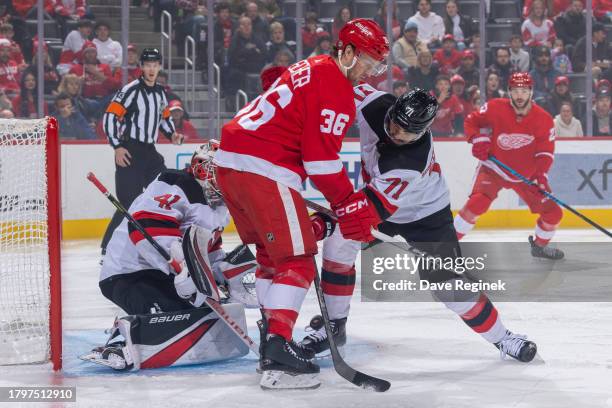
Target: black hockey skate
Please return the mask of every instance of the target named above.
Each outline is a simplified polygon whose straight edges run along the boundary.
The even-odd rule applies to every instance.
[[[538,258],[542,258],[554,260],[559,260],[564,258],[564,252],[559,249],[548,246],[540,246],[535,243],[533,236],[529,236],[529,242],[531,246],[531,252],[532,256]]]
[[[257,324],[260,334],[260,344],[259,348],[260,358],[260,364],[256,370],[257,373],[262,373],[262,369],[261,362],[263,360],[265,352],[265,346],[267,334],[267,321],[262,311],[262,319],[258,320]],[[295,353],[299,355],[302,359],[311,360],[315,357],[315,353],[308,349],[304,348],[299,344],[292,340],[289,343]]]
[[[260,381],[261,388],[266,390],[271,389],[308,389],[317,388],[320,384],[317,375],[320,371],[319,366],[300,356],[294,349],[290,342],[280,336],[272,334],[267,336],[266,340],[262,348],[262,353],[260,357],[260,367],[262,371],[262,377]]]
[[[537,346],[534,342],[528,341],[526,336],[515,334],[506,330],[506,334],[500,342],[494,344],[500,351],[501,358],[504,359],[506,355],[508,355],[519,361],[527,363],[533,360],[537,352]]]
[[[306,336],[300,343],[301,347],[316,354],[329,350],[329,343],[324,325],[323,320],[321,315],[317,315],[312,318],[308,327],[306,327],[306,331],[312,332]],[[330,320],[330,324],[336,345],[339,347],[346,345],[346,324],[347,318]]]

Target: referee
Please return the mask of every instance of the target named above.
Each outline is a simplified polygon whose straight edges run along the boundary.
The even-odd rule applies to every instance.
[[[145,47],[140,57],[140,62],[143,73],[140,77],[124,86],[114,97],[107,108],[103,118],[103,127],[111,145],[115,150],[115,162],[116,166],[115,181],[117,198],[127,209],[136,197],[141,194],[146,186],[151,183],[160,172],[166,169],[163,157],[156,151],[155,146],[159,132],[176,144],[181,144],[185,136],[176,132],[168,106],[168,101],[164,88],[156,82],[162,63],[162,57],[158,49]],[[103,254],[116,227],[121,223],[123,216],[117,210],[108,226],[101,244]]]

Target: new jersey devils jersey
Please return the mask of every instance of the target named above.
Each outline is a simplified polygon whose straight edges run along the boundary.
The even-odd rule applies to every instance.
[[[130,206],[129,212],[162,247],[169,251],[172,242],[180,238],[189,226],[196,225],[212,231],[224,228],[229,222],[229,212],[225,206],[219,206],[214,209],[208,205],[202,188],[193,176],[185,171],[168,170],[161,173]],[[145,269],[157,269],[169,274],[171,269],[168,263],[149,243],[140,232],[124,219],[114,233],[108,245],[100,275],[100,281],[114,275],[131,273]],[[216,235],[216,240],[209,248],[211,264],[223,257],[220,236]]]
[[[298,191],[302,191],[305,178],[309,177],[326,198],[333,204],[340,202],[354,192],[339,155],[343,139],[355,116],[355,107],[352,101],[353,87],[330,56],[316,56],[293,64],[267,91],[238,112],[235,118],[223,127],[220,148],[215,157],[215,162],[220,166],[262,175]]]
[[[479,111],[472,112],[465,120],[465,131],[471,143],[478,137],[489,137],[491,141],[491,154],[501,161],[525,176],[529,178],[539,169],[546,173],[552,164],[554,157],[554,150],[555,132],[552,117],[542,108],[534,103],[528,114],[522,117],[517,116],[509,99],[496,98],[489,101],[482,106]],[[515,182],[521,182],[490,161],[481,162],[508,181]]]
[[[357,113],[357,123],[359,128],[362,156],[362,167],[364,180],[367,184],[366,193],[386,220],[396,223],[408,223],[421,219],[434,213],[449,205],[449,193],[439,165],[436,161],[432,137],[429,131],[415,143],[401,146],[380,142],[386,139],[384,122],[387,111],[397,98],[393,95],[379,91],[365,83],[354,88]]]

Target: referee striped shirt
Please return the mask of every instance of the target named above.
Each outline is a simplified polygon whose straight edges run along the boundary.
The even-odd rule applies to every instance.
[[[131,139],[148,144],[153,144],[157,141],[159,130],[169,139],[176,130],[168,108],[168,101],[164,88],[160,85],[148,86],[141,77],[124,86],[114,97],[108,106],[103,118],[103,127],[111,145],[116,149],[121,146],[123,141]]]

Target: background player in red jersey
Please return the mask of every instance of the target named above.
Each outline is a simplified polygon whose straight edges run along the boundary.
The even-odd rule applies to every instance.
[[[346,132],[356,118],[352,86],[370,75],[379,75],[386,69],[385,60],[389,50],[388,41],[382,29],[372,20],[356,19],[346,24],[339,34],[334,56],[315,56],[292,65],[261,95],[239,112],[235,118],[223,127],[221,145],[215,157],[218,166],[217,180],[242,241],[255,244],[257,251],[257,293],[264,317],[264,334],[261,340],[261,388],[312,388],[319,385],[316,375],[320,368],[308,360],[311,356],[292,341],[292,332],[299,310],[316,272],[313,255],[317,252],[315,236],[305,203],[300,193],[307,178],[311,180],[330,203],[338,218],[338,225],[343,236],[357,241],[372,241],[370,230],[381,221],[367,196],[361,191],[356,192],[338,155]]]
[[[513,189],[529,207],[531,212],[539,215],[535,230],[535,239],[530,235],[531,252],[534,257],[557,259],[563,258],[564,254],[561,250],[547,246],[563,216],[561,208],[555,203],[539,192],[535,186],[530,186],[515,178],[487,158],[492,155],[536,183],[538,187],[550,192],[547,174],[553,163],[555,134],[552,117],[542,108],[532,102],[533,79],[526,73],[514,73],[509,80],[509,99],[492,99],[479,110],[472,113],[465,120],[465,132],[472,147],[472,154],[480,160],[472,192],[467,202],[455,218],[454,223],[459,240],[472,229],[478,217],[487,211],[500,190],[506,188]],[[482,133],[481,129],[486,129],[488,133]]]

